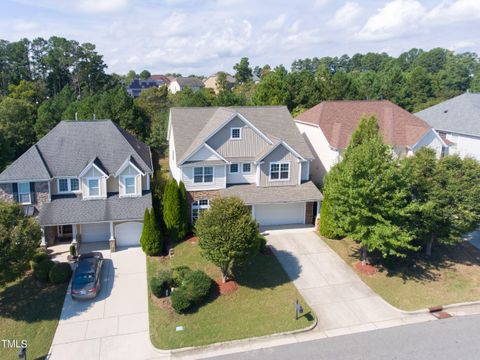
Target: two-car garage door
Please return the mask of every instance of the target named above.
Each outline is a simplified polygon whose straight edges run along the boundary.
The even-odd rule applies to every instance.
[[[255,218],[261,226],[281,225],[300,224],[304,224],[305,220],[305,208],[306,204],[304,202],[300,203],[277,204],[261,205],[255,205]]]
[[[140,244],[140,239],[143,227],[143,223],[139,222],[124,222],[126,223],[121,223],[115,226],[115,230],[116,246],[120,247],[123,246],[136,246]],[[110,237],[110,223],[105,222],[103,223],[82,224],[81,229],[81,241],[85,243],[92,242],[108,241]]]

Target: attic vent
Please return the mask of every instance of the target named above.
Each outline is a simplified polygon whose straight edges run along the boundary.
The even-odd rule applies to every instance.
[[[447,113],[448,111],[448,109],[444,110],[444,113]]]

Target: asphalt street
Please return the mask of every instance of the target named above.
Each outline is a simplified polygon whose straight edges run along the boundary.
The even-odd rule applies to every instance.
[[[363,359],[374,360],[378,359],[413,360],[463,360],[480,359],[480,315],[457,317],[429,322],[372,331],[350,335],[340,336],[307,342],[287,345],[218,357],[213,358],[222,360],[253,359],[270,360],[292,359],[296,360],[311,359],[320,360],[325,359],[352,360]]]

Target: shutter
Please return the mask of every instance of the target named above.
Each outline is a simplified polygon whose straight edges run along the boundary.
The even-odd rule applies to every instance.
[[[16,183],[12,183],[12,188],[14,199],[17,203],[18,201],[18,184]]]
[[[33,182],[28,183],[30,184],[31,203],[34,204],[36,203],[35,194],[36,196],[35,191],[35,183]]]

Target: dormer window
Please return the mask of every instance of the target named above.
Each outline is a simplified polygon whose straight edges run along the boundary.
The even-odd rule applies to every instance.
[[[124,188],[124,195],[129,195],[134,196],[132,195],[137,195],[136,182],[137,177],[133,175],[130,175],[126,176],[122,176],[122,180]]]
[[[100,195],[100,178],[88,178],[87,181],[88,197],[99,197]]]
[[[241,128],[236,127],[232,127],[230,130],[230,138],[236,140],[242,139],[241,138]]]

